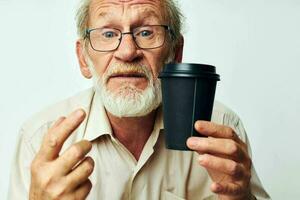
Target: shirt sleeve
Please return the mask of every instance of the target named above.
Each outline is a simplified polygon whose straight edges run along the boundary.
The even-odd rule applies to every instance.
[[[233,113],[229,113],[225,114],[224,119],[224,125],[227,125],[234,129],[234,130],[240,138],[241,140],[247,144],[249,157],[250,156],[252,159],[252,154],[250,145],[248,137],[242,122],[238,116],[235,113],[231,112]],[[269,200],[271,199],[267,192],[265,191],[259,178],[256,172],[254,165],[252,163],[251,172],[250,187],[251,193],[253,196],[252,200],[253,199],[262,200]]]
[[[29,195],[30,177],[30,168],[31,162],[34,156],[34,152],[28,141],[25,136],[24,131],[25,130],[21,129],[17,142],[16,148],[12,164],[8,194],[8,200],[28,200]]]

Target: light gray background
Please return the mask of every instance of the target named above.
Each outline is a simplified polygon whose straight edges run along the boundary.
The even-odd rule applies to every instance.
[[[300,195],[299,182],[300,157],[298,152],[299,140],[300,83],[299,78],[300,58],[300,0],[180,0],[183,10],[186,16],[184,61],[214,64],[222,78],[217,90],[217,99],[228,105],[241,116],[246,128],[252,145],[253,161],[263,184],[274,199],[298,199]],[[0,70],[0,109],[1,133],[0,148],[1,164],[0,199],[5,199],[7,191],[10,167],[19,127],[24,120],[47,105],[60,100],[90,86],[91,82],[87,81],[81,77],[75,55],[74,46],[76,39],[74,17],[74,13],[78,0],[70,0],[66,1],[58,0],[0,0]]]

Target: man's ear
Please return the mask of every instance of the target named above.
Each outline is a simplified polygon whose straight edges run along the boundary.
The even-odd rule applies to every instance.
[[[76,41],[76,52],[78,61],[80,66],[80,70],[83,76],[88,79],[92,78],[92,74],[91,73],[88,65],[86,59],[84,49],[84,41],[79,39],[79,40]]]
[[[176,63],[180,63],[182,62],[183,52],[184,42],[184,38],[181,34],[179,41],[179,42],[176,47],[175,51],[175,55],[174,60]]]

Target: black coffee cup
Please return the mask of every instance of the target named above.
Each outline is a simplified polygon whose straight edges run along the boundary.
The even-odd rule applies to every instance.
[[[164,129],[166,148],[177,150],[190,150],[186,145],[187,139],[192,136],[201,136],[194,128],[194,123],[198,120],[203,120],[210,121],[212,113],[217,81],[220,81],[220,76],[216,74],[216,70],[214,66],[203,64],[175,63],[165,65],[159,76],[161,80],[162,90],[162,96],[163,100],[162,105],[163,111]]]

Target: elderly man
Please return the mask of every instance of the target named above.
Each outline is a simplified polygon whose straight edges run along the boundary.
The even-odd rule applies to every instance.
[[[167,150],[164,145],[160,83],[157,76],[166,62],[181,62],[183,43],[181,33],[181,15],[179,9],[172,0],[83,0],[77,15],[79,39],[75,45],[82,75],[94,79],[94,88],[90,89],[57,104],[36,115],[22,126],[12,172],[9,199],[19,200],[28,198],[32,200],[57,199],[65,200],[98,199],[116,200],[121,199],[151,200],[168,199],[186,199],[190,200],[211,199],[237,200],[242,199],[270,199],[262,187],[251,163],[249,143],[241,121],[233,112],[219,103],[215,103],[212,122],[196,121],[195,126],[196,130],[208,136],[204,138],[193,137],[188,139],[187,144],[192,151],[188,152]]]

